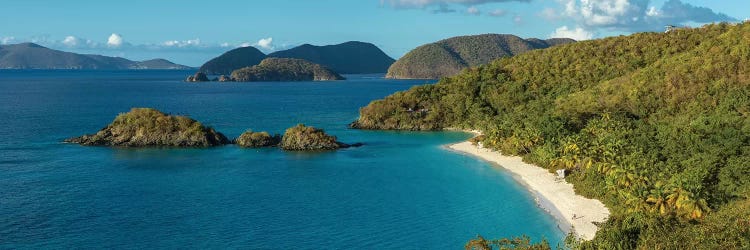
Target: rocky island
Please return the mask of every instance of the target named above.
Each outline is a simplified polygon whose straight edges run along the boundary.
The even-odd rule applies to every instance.
[[[74,143],[90,146],[148,147],[155,146],[180,147],[207,147],[223,145],[230,143],[224,135],[188,117],[182,116],[169,115],[152,108],[133,108],[130,112],[122,113],[115,118],[113,122],[95,134],[66,139],[65,142]]]
[[[267,132],[255,132],[251,130],[247,130],[236,139],[235,138],[234,143],[241,147],[249,148],[272,147],[277,146],[281,140],[281,136],[277,134],[272,136]]]
[[[232,72],[231,77],[234,81],[246,82],[263,81],[321,81],[344,80],[345,78],[329,69],[321,65],[300,59],[282,58],[266,58],[257,65],[236,70]]]
[[[185,81],[188,82],[206,82],[210,81],[206,74],[202,72],[196,72],[195,74],[187,77]]]
[[[311,151],[332,150],[351,147],[361,146],[363,144],[355,144],[351,145],[339,142],[338,142],[336,137],[327,134],[321,129],[306,126],[303,124],[298,124],[297,126],[287,129],[281,141],[280,147],[285,150],[292,151]]]

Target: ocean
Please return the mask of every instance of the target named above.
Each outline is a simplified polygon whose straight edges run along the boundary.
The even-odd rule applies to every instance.
[[[553,217],[537,206],[531,193],[501,168],[471,157],[446,150],[444,145],[468,139],[470,134],[458,132],[411,132],[349,130],[346,125],[357,118],[359,109],[373,100],[428,82],[423,80],[388,80],[379,75],[348,75],[348,80],[333,82],[189,83],[181,82],[191,71],[62,71],[0,70],[0,248],[44,249],[55,248],[159,248],[202,249],[209,248],[284,249],[461,249],[467,241],[478,235],[490,238],[524,235],[558,244],[564,236]],[[365,143],[363,147],[327,152],[285,152],[275,148],[245,149],[232,145],[203,149],[149,148],[141,149],[90,147],[61,143],[65,138],[94,133],[112,121],[117,114],[128,111],[134,107],[152,107],[167,113],[186,115],[214,128],[232,139],[248,129],[278,133],[299,123],[322,128],[346,143]]]

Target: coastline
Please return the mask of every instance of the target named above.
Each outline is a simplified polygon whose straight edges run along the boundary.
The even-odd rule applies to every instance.
[[[521,157],[515,156],[506,156],[496,151],[473,145],[468,140],[455,144],[447,145],[448,149],[473,156],[497,165],[514,175],[515,179],[522,183],[533,193],[536,198],[538,205],[551,214],[557,220],[559,227],[568,234],[572,229],[577,237],[584,240],[592,240],[599,228],[593,222],[605,222],[611,212],[599,200],[589,199],[575,193],[573,185],[564,181],[557,180],[555,175],[543,168],[523,162]],[[479,131],[465,131],[476,135]]]

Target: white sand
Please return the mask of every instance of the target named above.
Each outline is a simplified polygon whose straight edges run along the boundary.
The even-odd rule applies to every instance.
[[[515,175],[519,181],[526,185],[536,196],[538,204],[553,215],[557,220],[561,229],[567,232],[573,227],[574,232],[580,239],[592,240],[599,228],[591,222],[603,222],[609,217],[609,211],[600,201],[575,194],[573,185],[561,180],[556,180],[556,175],[543,168],[523,162],[520,156],[506,156],[498,152],[472,145],[470,142],[462,142],[448,146],[453,150],[469,154],[499,165]]]

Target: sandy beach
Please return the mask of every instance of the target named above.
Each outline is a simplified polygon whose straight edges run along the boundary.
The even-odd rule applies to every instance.
[[[472,155],[500,166],[510,172],[535,195],[540,206],[552,214],[557,220],[561,229],[567,232],[573,227],[575,234],[582,239],[591,241],[599,228],[592,222],[603,222],[609,217],[609,211],[602,202],[577,195],[574,191],[573,185],[561,180],[556,179],[556,175],[543,168],[523,162],[521,157],[503,155],[499,152],[473,145],[467,141],[448,146],[450,149]]]

